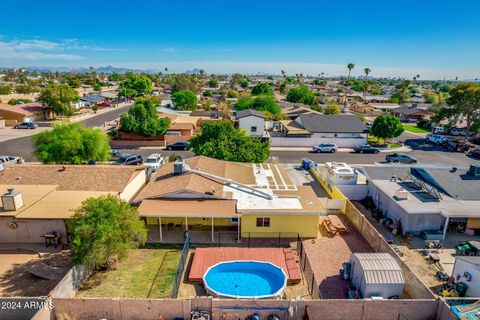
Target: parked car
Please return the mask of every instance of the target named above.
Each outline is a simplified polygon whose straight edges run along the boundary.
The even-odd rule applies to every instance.
[[[446,132],[445,128],[441,127],[436,127],[432,128],[432,133],[435,134],[446,134]]]
[[[411,164],[416,163],[419,161],[414,157],[404,153],[394,153],[392,154],[386,155],[386,160],[387,162],[400,163],[409,163]]]
[[[371,128],[373,124],[374,123],[370,121],[366,121],[365,124],[365,125],[367,128]]]
[[[141,155],[139,154],[132,154],[134,155],[127,154],[123,154],[117,159],[118,160],[112,164],[117,165],[139,165],[143,164],[143,159]]]
[[[154,170],[155,171],[159,169],[165,162],[165,160],[163,156],[161,154],[157,153],[152,153],[154,154],[149,155],[146,160],[145,162],[145,166]]]
[[[437,134],[427,134],[425,138],[426,141],[432,143],[439,145],[441,145],[444,141],[446,138],[445,136]]]
[[[179,141],[181,142],[176,142],[172,144],[168,144],[166,147],[167,150],[188,150],[192,147],[190,147],[190,143],[185,141]]]
[[[415,123],[419,120],[418,119],[414,118],[406,118],[402,121],[408,123]]]
[[[480,147],[476,147],[478,148],[473,149],[468,152],[467,151],[467,155],[472,157],[475,158],[480,159]]]
[[[34,129],[38,127],[38,125],[36,123],[32,122],[25,122],[21,123],[15,124],[13,128],[16,129]]]
[[[12,163],[10,164],[18,163],[20,162],[20,158],[16,156],[12,156],[6,155],[4,156],[0,156],[0,164],[7,164]]]
[[[313,151],[318,153],[323,152],[335,153],[337,150],[337,145],[332,143],[328,144],[328,143],[323,144],[323,143],[313,147]]]
[[[464,136],[466,134],[466,130],[463,128],[457,128],[453,127],[455,128],[451,128],[449,134],[455,136],[460,136],[458,135]]]
[[[376,154],[380,152],[380,150],[376,148],[372,147],[369,145],[361,145],[363,146],[358,146],[353,148],[355,152],[363,154],[364,153],[374,153]]]

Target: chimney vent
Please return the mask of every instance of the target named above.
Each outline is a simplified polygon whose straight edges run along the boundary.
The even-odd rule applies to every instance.
[[[5,211],[15,211],[19,209],[24,205],[22,193],[20,192],[16,192],[11,186],[6,193],[1,196],[3,209]]]

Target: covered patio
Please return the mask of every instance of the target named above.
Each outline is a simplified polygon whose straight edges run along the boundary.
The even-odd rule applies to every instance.
[[[165,200],[145,199],[139,207],[140,216],[145,219],[149,231],[148,242],[173,243],[182,243],[185,239],[185,232],[188,231],[192,240],[198,243],[216,242],[220,236],[225,241],[239,242],[240,236],[240,214],[236,214],[236,200]]]

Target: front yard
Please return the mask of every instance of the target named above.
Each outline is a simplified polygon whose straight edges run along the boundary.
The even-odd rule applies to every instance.
[[[175,246],[167,247],[164,246],[160,248],[140,249],[132,250],[128,258],[118,264],[116,268],[108,271],[98,271],[94,273],[86,280],[81,289],[77,292],[77,297],[114,297],[137,298],[166,298],[170,297],[173,286],[177,265],[181,254],[181,250]]]
[[[409,125],[403,124],[403,126],[404,130],[413,133],[430,133],[430,131],[424,129],[416,126],[417,125]]]

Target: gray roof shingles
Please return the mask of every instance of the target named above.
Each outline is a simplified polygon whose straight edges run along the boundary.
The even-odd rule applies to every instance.
[[[315,133],[367,133],[367,129],[364,123],[355,115],[324,115],[312,113],[307,114],[303,114],[299,115],[305,129],[310,132]]]

